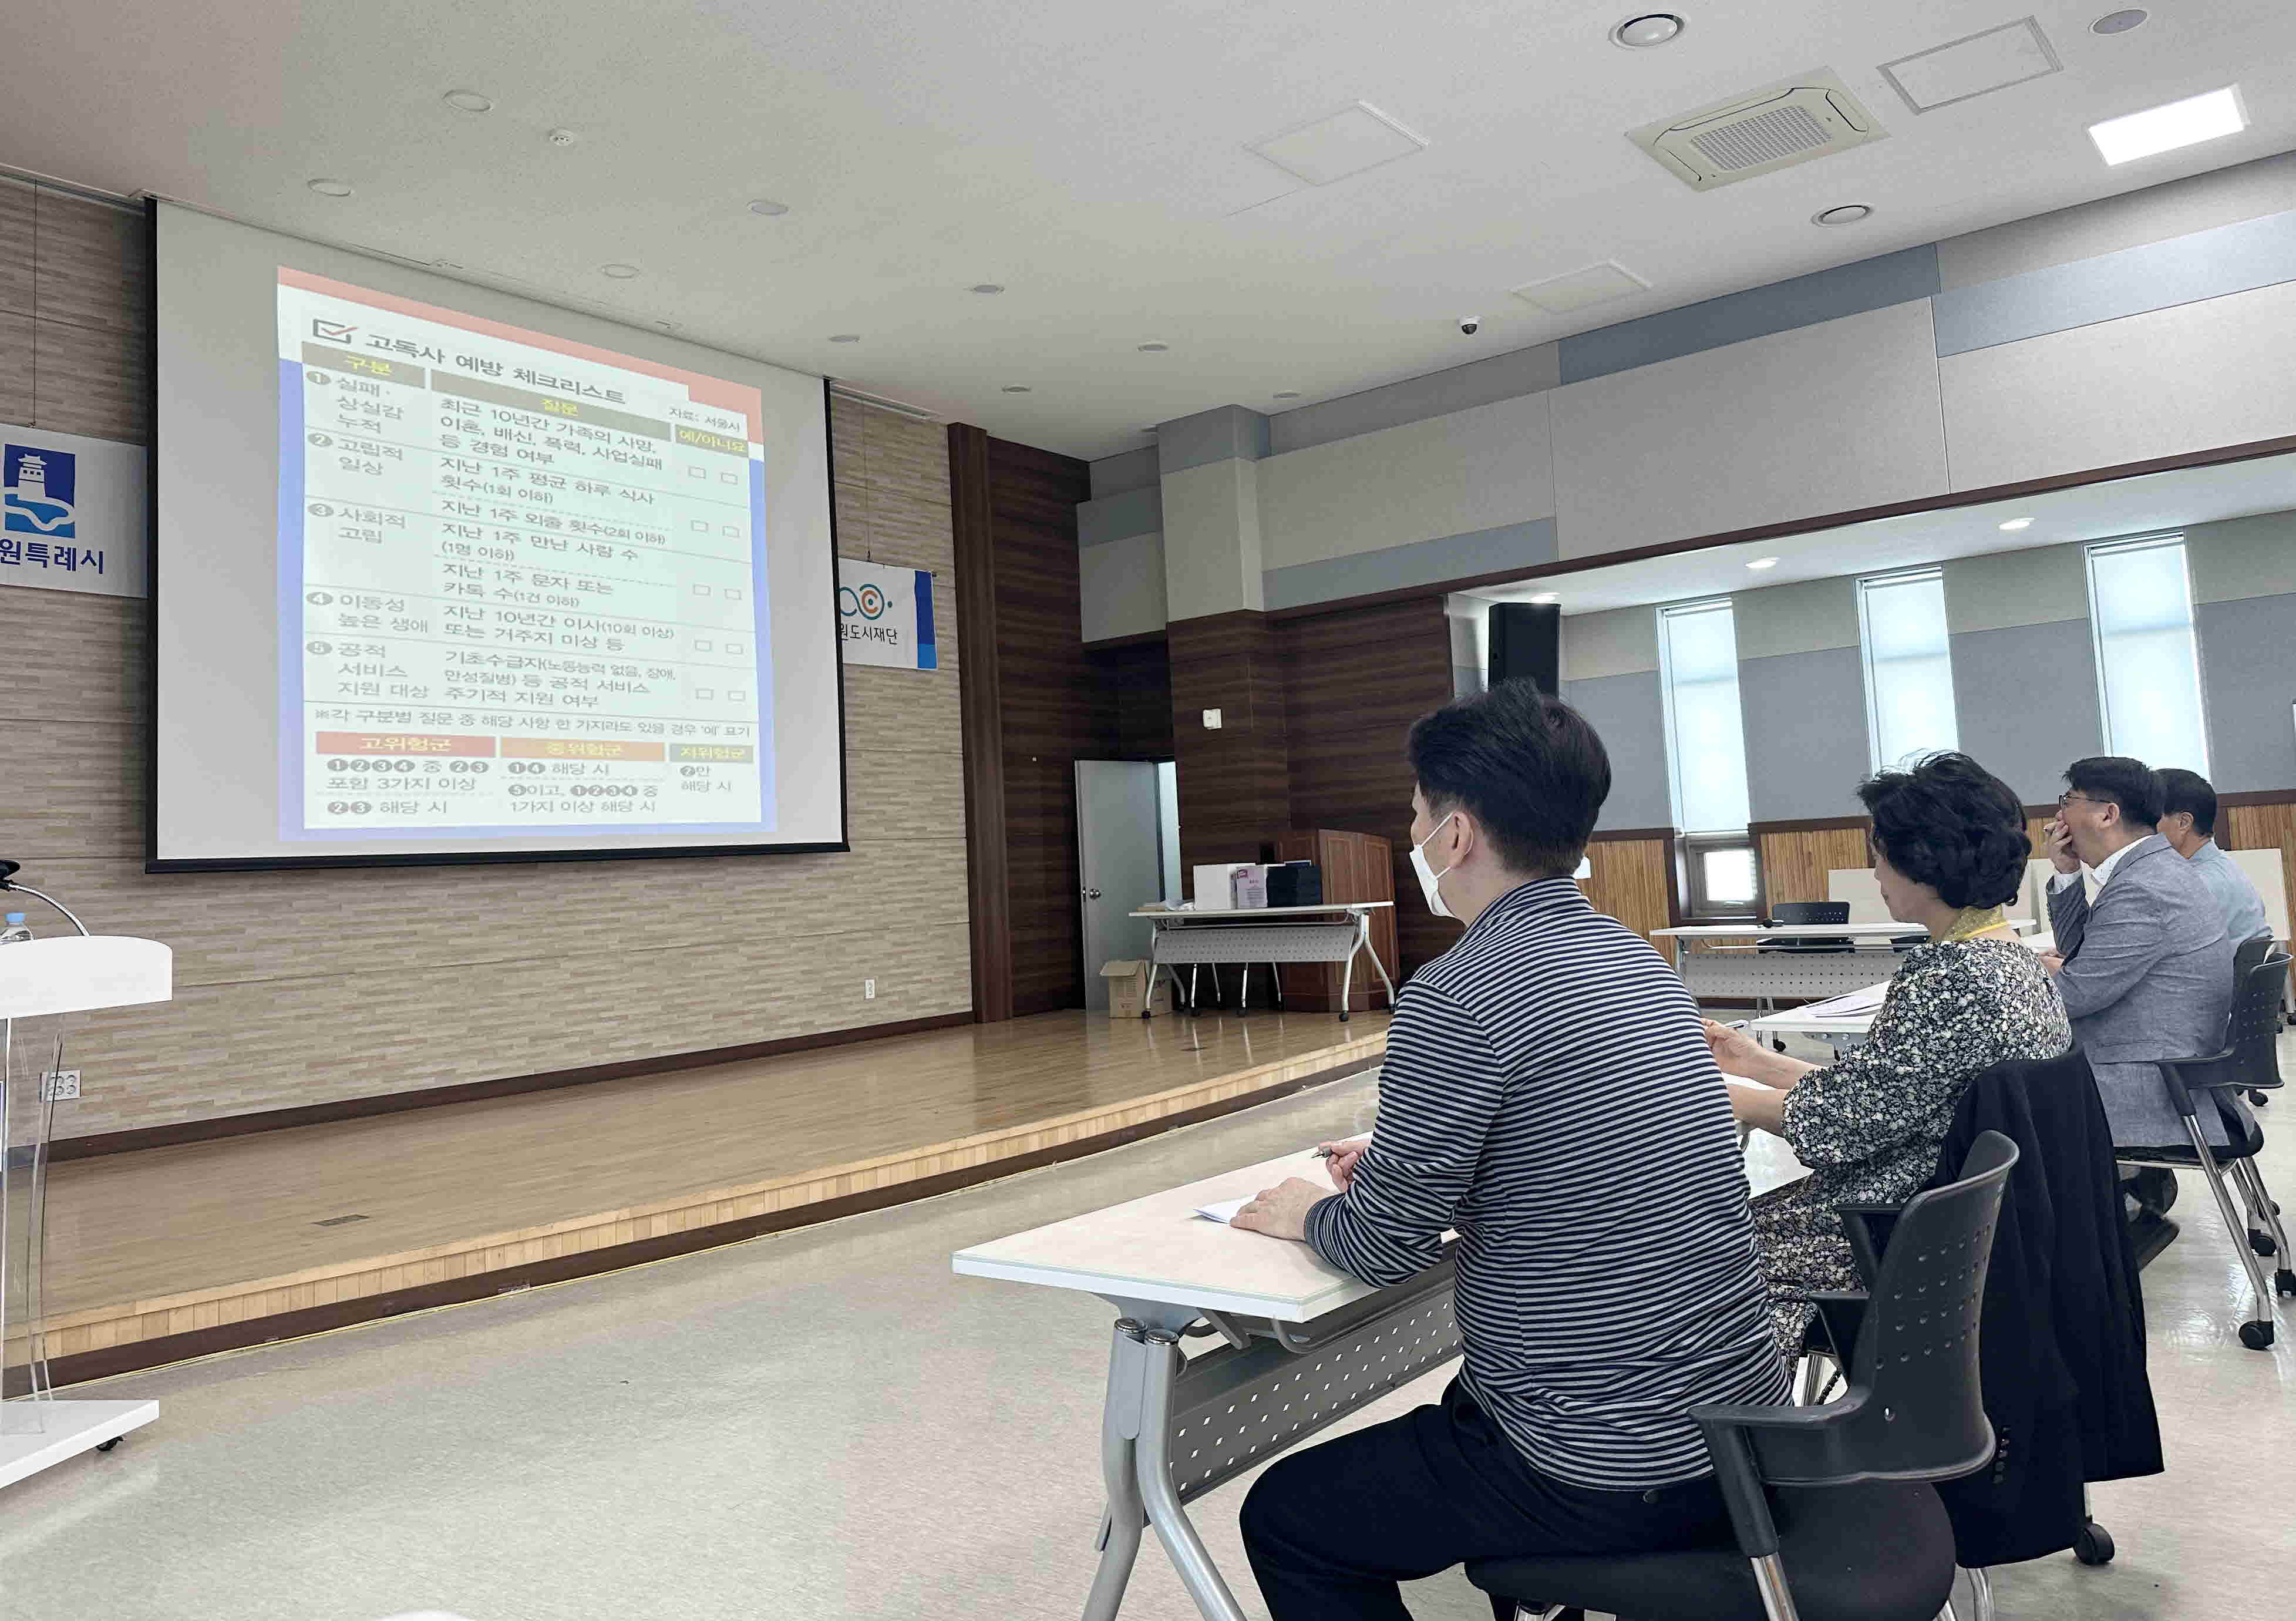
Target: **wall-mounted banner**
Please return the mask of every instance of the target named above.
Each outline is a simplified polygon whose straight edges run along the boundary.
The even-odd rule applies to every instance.
[[[932,671],[938,666],[932,596],[932,574],[927,571],[890,567],[840,557],[838,603],[844,662]]]
[[[147,451],[139,446],[0,424],[0,584],[127,597],[148,596],[148,535],[145,509]]]

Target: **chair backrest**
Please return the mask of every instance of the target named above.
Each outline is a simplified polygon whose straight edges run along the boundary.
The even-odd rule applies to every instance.
[[[1745,1424],[1764,1478],[1775,1484],[1827,1485],[1874,1480],[1932,1481],[1954,1478],[1982,1466],[1994,1449],[1994,1434],[1984,1410],[1980,1378],[1979,1340],[1984,1287],[2005,1189],[2020,1153],[2009,1138],[1990,1130],[1977,1138],[1956,1181],[1922,1193],[1906,1205],[1883,1255],[1850,1364],[1848,1394],[1824,1407],[1788,1410],[1808,1417]]]
[[[2244,942],[2236,959],[2234,993],[2227,1024],[2226,1044],[2244,1087],[2267,1089],[2280,1084],[2276,1061],[2277,1014],[2287,982],[2291,958],[2268,949],[2272,943],[2259,937],[2268,950],[2249,956],[2249,947],[2256,942]]]
[[[1849,922],[1849,903],[1845,900],[1780,901],[1772,908],[1772,920],[1779,925],[1794,924],[1842,925]]]

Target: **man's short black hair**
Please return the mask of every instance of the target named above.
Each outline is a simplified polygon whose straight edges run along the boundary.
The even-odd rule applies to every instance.
[[[2118,804],[2124,822],[2150,828],[2156,825],[2161,812],[2159,786],[2152,770],[2140,761],[2129,757],[2103,756],[2078,760],[2067,768],[2062,777],[2070,789],[2093,801]]]
[[[2212,784],[2196,773],[2183,769],[2167,768],[2154,773],[2159,796],[2159,818],[2185,811],[2192,816],[2194,831],[2203,837],[2213,837],[2218,802]]]
[[[1857,793],[1872,817],[1872,844],[1898,872],[1934,888],[1944,903],[1959,908],[1989,908],[2008,902],[2021,886],[2031,849],[2021,803],[2013,790],[1961,753],[1937,753],[1915,761],[1906,769],[1881,771],[1857,786]]]
[[[1423,796],[1438,816],[1463,808],[1489,831],[1500,858],[1513,869],[1547,876],[1568,875],[1577,867],[1612,783],[1607,752],[1595,731],[1578,712],[1527,680],[1509,680],[1424,715],[1410,728],[1406,753]]]

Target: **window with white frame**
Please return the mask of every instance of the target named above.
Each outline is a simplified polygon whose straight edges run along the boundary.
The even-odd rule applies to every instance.
[[[1685,831],[1685,900],[1693,917],[1751,909],[1759,901],[1759,873],[1747,827],[1750,819],[1747,773],[1732,605],[1727,599],[1660,609],[1658,625],[1670,791],[1677,825]]]
[[[2089,545],[2086,551],[2092,624],[2106,750],[2158,769],[2177,767],[2208,775],[2209,764],[2193,605],[2184,537],[2173,534]]]
[[[1958,743],[1941,570],[1932,567],[1861,578],[1857,585],[1871,762],[1876,771],[1927,753],[1956,749]]]

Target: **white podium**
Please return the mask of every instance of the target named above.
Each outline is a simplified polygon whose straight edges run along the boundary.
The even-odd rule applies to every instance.
[[[63,1034],[58,1016],[172,999],[172,952],[164,943],[132,937],[78,935],[0,944],[0,1488],[88,1449],[109,1450],[125,1434],[157,1418],[157,1403],[147,1401],[59,1401],[51,1393],[42,1329],[45,1179],[55,1101],[45,1077],[62,1066]]]

